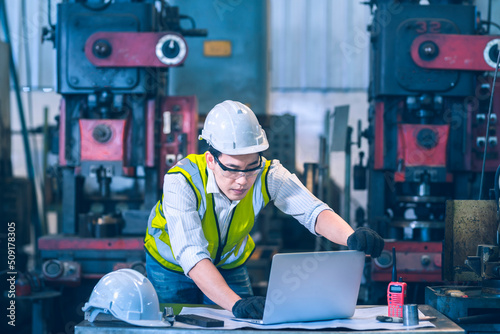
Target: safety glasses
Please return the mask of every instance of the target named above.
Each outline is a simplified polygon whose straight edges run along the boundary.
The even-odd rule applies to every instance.
[[[219,159],[214,155],[213,156],[215,160],[222,170],[222,175],[227,178],[232,179],[237,179],[243,176],[243,177],[248,178],[254,176],[259,173],[262,169],[262,158],[259,154],[259,162],[257,167],[243,170],[235,169],[230,168],[221,163]]]

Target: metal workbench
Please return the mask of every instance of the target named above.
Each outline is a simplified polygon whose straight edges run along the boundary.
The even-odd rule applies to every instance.
[[[123,322],[99,322],[91,323],[87,321],[83,321],[75,327],[75,334],[93,334],[97,333],[114,334],[128,334],[132,333],[145,334],[163,334],[170,332],[180,334],[189,333],[193,333],[193,328],[149,328],[133,326]],[[405,334],[417,333],[420,334],[465,334],[464,330],[432,307],[427,305],[419,305],[419,310],[428,316],[434,316],[438,318],[432,322],[437,326],[434,328],[423,328],[411,330],[405,330]],[[311,330],[293,329],[284,329],[282,330],[268,330],[272,333],[284,333],[288,334],[299,333],[344,333],[348,330],[336,329]],[[366,334],[370,333],[374,334],[387,333],[395,334],[401,332],[394,330],[369,330],[365,331],[354,331],[360,334]],[[268,331],[252,329],[233,329],[231,332],[248,334],[268,332]],[[200,328],[204,334],[219,333],[227,333],[228,330],[220,329],[214,329]]]

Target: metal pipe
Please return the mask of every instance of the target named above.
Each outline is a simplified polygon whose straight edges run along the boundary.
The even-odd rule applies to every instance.
[[[487,34],[490,34],[491,22],[492,3],[492,0],[489,0],[488,3],[488,11],[487,18],[488,22],[487,29]]]
[[[49,150],[49,134],[48,117],[49,109],[46,105],[44,108],[44,114],[43,137],[43,148],[42,167],[41,174],[42,172],[41,181],[41,190],[42,188],[41,194],[42,200],[41,198],[42,206],[42,234],[46,234],[48,231],[47,213],[46,206],[46,195],[45,191],[46,183],[47,167],[48,163],[47,158]]]
[[[348,126],[346,136],[345,159],[345,177],[344,200],[344,220],[350,225],[350,207],[351,197],[350,193],[351,181],[351,157],[352,135],[353,130],[352,127]]]

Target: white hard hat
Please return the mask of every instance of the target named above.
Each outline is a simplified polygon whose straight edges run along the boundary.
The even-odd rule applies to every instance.
[[[157,294],[151,282],[142,274],[132,269],[121,269],[107,274],[101,278],[94,288],[88,301],[81,310],[86,311],[86,318],[92,323],[100,313],[109,314],[118,319],[137,326],[158,327],[165,327],[172,326],[167,322],[162,321],[162,314],[159,309],[159,303]]]
[[[209,145],[222,153],[230,155],[238,155],[254,153],[265,151],[269,145],[265,132],[260,125],[255,115],[251,109],[242,103],[229,100],[227,100],[216,105],[207,115],[202,132],[199,138],[205,139]]]

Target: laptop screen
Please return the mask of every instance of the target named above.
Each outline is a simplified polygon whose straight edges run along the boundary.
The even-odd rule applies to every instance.
[[[315,321],[351,317],[354,313],[360,286],[365,259],[365,254],[357,251],[333,251],[329,252],[313,252],[276,254],[273,258],[271,269],[264,313],[263,323],[268,324],[288,322]]]

